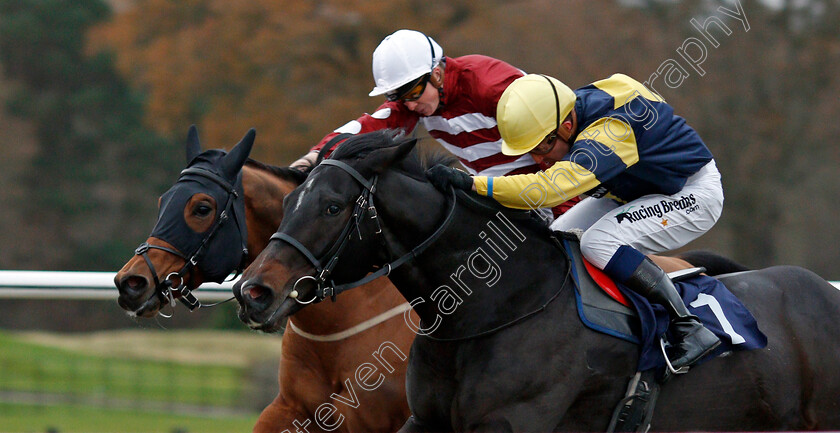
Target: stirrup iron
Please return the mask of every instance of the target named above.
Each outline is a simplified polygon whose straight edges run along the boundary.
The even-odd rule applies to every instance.
[[[683,366],[678,369],[674,369],[674,368],[669,358],[665,349],[665,338],[661,336],[659,341],[660,347],[662,353],[665,360],[666,366],[668,370],[671,374],[684,374],[688,372],[691,367],[687,365]]]

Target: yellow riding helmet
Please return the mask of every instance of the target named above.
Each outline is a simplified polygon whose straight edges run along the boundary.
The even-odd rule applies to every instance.
[[[574,107],[576,95],[570,88],[558,80],[541,74],[529,74],[515,80],[503,93],[497,106],[497,121],[502,140],[502,153],[509,156],[522,155],[532,150],[550,133],[558,129],[561,121],[566,118]]]

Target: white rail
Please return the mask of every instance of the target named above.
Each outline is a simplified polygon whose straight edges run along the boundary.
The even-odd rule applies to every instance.
[[[113,280],[116,273],[106,272],[46,271],[0,271],[0,299],[63,299],[86,300],[117,300],[118,293]],[[221,284],[209,283],[202,284],[194,293],[200,301],[214,302],[229,299],[232,295],[231,291],[234,281]]]
[[[105,272],[45,271],[0,271],[0,299],[62,299],[85,300],[117,300],[118,293],[113,281],[115,273]],[[230,281],[222,284],[210,283],[203,284],[194,293],[200,301],[214,302],[225,300],[232,296],[231,291],[234,281]],[[840,290],[840,281],[829,281],[833,285]]]

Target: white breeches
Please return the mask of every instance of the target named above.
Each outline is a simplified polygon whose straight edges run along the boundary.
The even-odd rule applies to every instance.
[[[683,189],[674,195],[653,194],[644,196],[623,205],[611,199],[587,197],[555,220],[550,227],[554,230],[568,231],[575,228],[585,230],[580,245],[584,257],[597,267],[603,269],[621,245],[629,245],[644,254],[660,253],[681,247],[708,231],[720,217],[724,200],[720,174],[713,159],[688,179]]]

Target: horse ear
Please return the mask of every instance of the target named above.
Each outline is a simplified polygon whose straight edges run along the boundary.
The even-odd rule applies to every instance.
[[[368,168],[374,173],[381,173],[387,168],[405,158],[415,146],[418,140],[415,138],[410,139],[405,139],[400,143],[398,145],[378,150],[372,153],[366,160],[369,163]]]
[[[237,175],[242,168],[249,155],[255,140],[256,130],[252,128],[246,134],[243,138],[224,158],[222,162],[222,174],[224,175],[229,179],[235,179]]]
[[[201,153],[201,148],[198,135],[197,129],[195,125],[191,125],[189,129],[186,146],[186,151],[187,165],[197,156]]]

